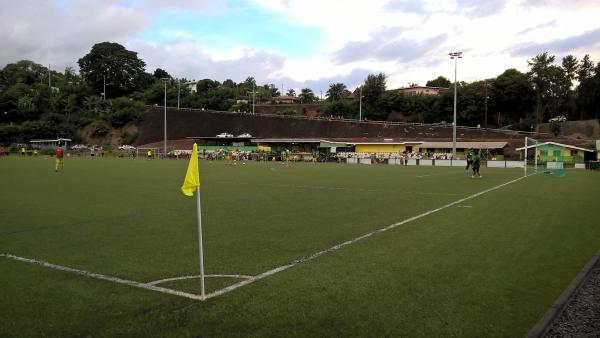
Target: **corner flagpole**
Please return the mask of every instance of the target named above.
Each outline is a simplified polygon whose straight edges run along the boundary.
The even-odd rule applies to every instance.
[[[190,197],[193,196],[194,190],[196,191],[197,203],[198,240],[199,242],[199,260],[201,284],[201,300],[205,301],[205,282],[204,269],[203,246],[202,230],[201,209],[200,184],[197,144],[194,143],[186,175],[181,190],[183,194]]]
[[[199,264],[200,268],[201,288],[201,295],[203,301],[205,298],[205,281],[204,272],[203,249],[202,227],[201,214],[200,191],[200,187],[197,187],[197,209],[198,229],[199,251]]]

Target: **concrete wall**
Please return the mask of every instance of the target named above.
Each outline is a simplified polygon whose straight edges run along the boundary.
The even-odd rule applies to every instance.
[[[559,124],[561,128],[559,135],[569,137],[581,139],[600,139],[600,120],[583,120],[581,121],[568,121],[560,123]],[[546,123],[538,125],[538,132],[545,133],[552,133],[551,130],[550,123]]]
[[[412,139],[416,140],[433,139],[449,140],[453,137],[451,125],[443,126],[415,125],[391,125],[393,124],[348,122],[337,120],[317,120],[302,118],[276,117],[237,113],[223,113],[194,110],[179,110],[172,108],[167,108],[167,116],[168,138],[172,140],[193,136],[214,136],[223,132],[235,134],[249,133],[256,137],[265,138],[400,138],[408,140]],[[139,136],[135,144],[145,144],[159,141],[163,139],[163,107],[152,107],[147,111],[142,122],[138,126]],[[521,147],[523,136],[514,132],[479,129],[468,129],[458,128],[457,137],[461,140],[515,140]]]

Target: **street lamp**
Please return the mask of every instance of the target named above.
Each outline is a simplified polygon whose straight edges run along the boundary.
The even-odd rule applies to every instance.
[[[164,83],[164,152],[163,156],[166,157],[167,153],[167,95],[166,97],[167,90],[167,82],[171,79],[167,78],[161,78]]]
[[[453,121],[453,140],[452,159],[456,159],[456,140],[457,118],[457,60],[462,57],[462,52],[452,52],[450,53],[449,54],[450,58],[455,60],[455,75],[454,98]]]

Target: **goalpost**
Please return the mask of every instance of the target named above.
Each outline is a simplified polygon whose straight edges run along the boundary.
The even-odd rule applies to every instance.
[[[546,169],[543,174],[549,174],[555,177],[564,177],[566,174],[564,170],[564,163],[565,159],[557,148],[546,142],[542,142],[530,137],[525,137],[524,158],[524,176],[527,176],[528,156],[528,148],[533,149],[533,166],[534,174],[538,174],[538,160],[541,160],[545,165]]]

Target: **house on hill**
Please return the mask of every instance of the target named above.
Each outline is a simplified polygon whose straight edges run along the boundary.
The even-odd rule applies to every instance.
[[[292,96],[276,96],[271,99],[274,103],[281,104],[293,104],[296,97]]]
[[[412,87],[402,88],[398,89],[399,92],[403,93],[408,96],[425,95],[439,95],[439,93],[443,91],[448,90],[448,88],[440,87],[417,86],[410,86]]]

